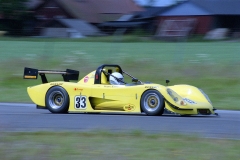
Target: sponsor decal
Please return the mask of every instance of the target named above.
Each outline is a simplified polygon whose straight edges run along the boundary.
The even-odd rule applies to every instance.
[[[109,88],[113,86],[108,85],[104,85],[104,87]]]
[[[78,88],[74,88],[75,91],[82,91],[84,89]]]
[[[187,98],[183,98],[184,101],[189,103],[192,104],[198,104],[192,100],[191,100]]]
[[[63,83],[50,83],[50,85],[63,85]]]
[[[119,85],[104,85],[104,87],[109,88],[113,88],[122,87]]]
[[[124,106],[124,110],[129,111],[133,111],[135,108],[133,104],[128,104]]]
[[[36,79],[36,76],[31,76],[25,75],[24,78],[29,79]]]
[[[145,86],[145,88],[152,89],[160,88],[157,86]]]
[[[84,78],[84,83],[87,83],[89,79],[89,77],[87,76],[85,77]]]

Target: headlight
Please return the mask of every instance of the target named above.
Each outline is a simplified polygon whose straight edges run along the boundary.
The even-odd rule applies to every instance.
[[[187,105],[187,104],[182,97],[177,94],[176,92],[169,88],[168,87],[167,92],[175,102],[181,105]]]
[[[199,89],[199,90],[204,96],[208,101],[211,105],[212,103],[209,97],[208,96],[203,90]]]

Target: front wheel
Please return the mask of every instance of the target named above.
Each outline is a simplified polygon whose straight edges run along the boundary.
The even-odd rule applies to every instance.
[[[141,98],[141,103],[140,101],[141,107],[141,109],[148,115],[154,116],[158,115],[162,115],[164,111],[164,101],[163,97],[158,91],[154,90],[149,90],[145,91]]]
[[[48,90],[45,98],[45,102],[46,106],[50,112],[55,113],[66,113],[68,112],[69,104],[69,97],[67,92],[66,91],[66,90],[59,86],[55,86]]]

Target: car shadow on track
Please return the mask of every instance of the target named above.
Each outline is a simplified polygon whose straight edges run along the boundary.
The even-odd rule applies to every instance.
[[[45,112],[40,114],[47,114],[51,115],[49,114],[58,115],[70,115],[68,116],[75,115],[81,115],[98,116],[127,116],[146,117],[174,117],[178,118],[176,117],[189,118],[217,118],[221,116],[217,115],[184,115],[174,114],[164,113],[163,115],[159,116],[149,116],[144,113],[139,114],[129,113],[103,113],[105,112],[101,113],[97,113],[89,112],[81,113],[77,112],[79,113],[74,112],[64,113],[59,113],[55,114],[50,112]]]

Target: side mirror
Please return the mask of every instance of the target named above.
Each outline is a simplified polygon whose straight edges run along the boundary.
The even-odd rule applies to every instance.
[[[167,86],[168,84],[170,81],[171,80],[166,80]]]

